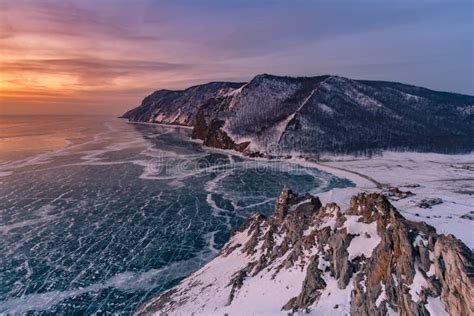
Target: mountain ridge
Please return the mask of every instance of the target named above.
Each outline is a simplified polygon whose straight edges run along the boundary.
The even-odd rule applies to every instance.
[[[449,152],[466,152],[474,149],[474,97],[447,92],[438,92],[425,88],[394,82],[366,80],[354,80],[338,76],[328,75],[309,77],[294,77],[259,74],[247,83],[214,82],[177,91],[159,90],[144,99],[140,106],[124,114],[124,118],[134,121],[151,122],[191,126],[195,128],[194,136],[208,146],[241,151],[249,155],[271,156],[300,155],[311,155],[323,153],[343,153],[357,151],[386,149]]]

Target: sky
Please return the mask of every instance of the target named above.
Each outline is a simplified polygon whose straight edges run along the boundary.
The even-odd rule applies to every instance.
[[[356,79],[388,80],[423,86],[433,89],[474,95],[474,1],[452,1],[422,0],[418,1],[266,0],[175,0],[171,1],[131,0],[74,0],[46,1],[0,0],[0,114],[119,114],[136,105],[148,94],[158,89],[179,89],[211,81],[247,81],[259,73],[306,76],[334,74]]]

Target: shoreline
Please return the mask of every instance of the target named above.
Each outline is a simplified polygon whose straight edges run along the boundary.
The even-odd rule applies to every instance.
[[[323,204],[336,201],[343,209],[347,207],[351,197],[361,192],[389,194],[388,188],[393,187],[398,188],[403,191],[409,191],[414,194],[405,198],[390,197],[391,202],[407,219],[418,222],[425,222],[436,228],[439,233],[446,234],[453,234],[467,244],[469,248],[474,249],[474,236],[469,231],[474,228],[474,220],[469,219],[469,214],[474,214],[474,185],[468,185],[472,178],[469,173],[474,174],[474,153],[453,155],[447,154],[407,152],[393,152],[387,151],[378,156],[366,157],[347,160],[338,160],[336,156],[331,161],[326,160],[321,163],[304,158],[274,159],[274,161],[280,161],[318,169],[346,179],[354,183],[355,187],[341,189],[337,188],[317,194]],[[271,159],[250,157],[236,151],[201,146],[208,151],[238,156],[245,159],[269,161]],[[442,203],[426,208],[418,207],[423,200],[430,200],[440,198]],[[463,193],[466,188],[470,190]],[[202,143],[198,140],[191,141]]]
[[[347,179],[355,184],[357,188],[366,189],[378,188],[376,187],[381,184],[375,180],[362,174],[349,170],[332,166],[303,158],[292,158],[288,159],[284,158],[276,158],[272,159],[263,157],[249,157],[238,151],[210,147],[202,145],[202,140],[196,139],[191,139],[188,141],[201,144],[204,150],[212,152],[236,156],[245,159],[257,161],[267,161],[284,162],[299,165],[303,167],[309,167],[318,169]]]
[[[367,188],[371,192],[379,192],[390,195],[387,189],[393,186],[405,192],[409,191],[413,194],[403,198],[389,197],[393,205],[409,220],[426,223],[436,228],[440,234],[453,234],[474,250],[474,236],[471,232],[474,227],[474,185],[471,179],[474,174],[474,153],[459,155],[452,155],[429,153],[401,152],[385,152],[380,156],[353,160],[325,162],[332,168],[347,170],[367,176],[385,185],[381,188]],[[422,202],[439,199],[441,203],[422,207]]]
[[[130,121],[125,118],[117,118],[123,120],[127,120],[126,123],[129,124],[134,124],[153,125],[157,125],[167,127],[179,128],[190,129],[192,130],[194,128],[191,126],[182,125],[174,124],[159,123],[151,122],[142,122]]]
[[[343,207],[347,206],[351,196],[361,192],[374,192],[387,194],[388,187],[394,187],[414,193],[410,197],[399,199],[392,198],[391,202],[407,219],[419,222],[423,221],[433,226],[441,233],[454,235],[465,242],[470,248],[474,249],[474,237],[469,231],[474,228],[474,221],[470,217],[474,218],[474,207],[474,185],[468,183],[474,177],[474,152],[466,154],[452,154],[385,151],[380,155],[369,157],[347,157],[351,159],[341,159],[341,156],[329,156],[322,162],[315,161],[310,158],[278,158],[272,159],[261,157],[249,157],[238,151],[203,146],[201,140],[188,138],[190,142],[201,144],[204,151],[236,156],[245,159],[257,161],[280,161],[318,169],[346,179],[354,183],[355,187],[341,189],[337,188],[317,194],[323,203],[334,202],[338,203]],[[160,125],[166,127],[192,129],[192,127],[172,124],[137,122],[129,122],[136,124]],[[440,198],[442,203],[425,208],[419,208],[421,201]]]
[[[474,153],[464,154],[449,154],[383,151],[381,155],[369,157],[347,157],[333,156],[321,162],[316,161],[311,158],[279,158],[249,157],[241,152],[204,146],[202,140],[189,138],[188,141],[199,144],[204,152],[215,153],[237,157],[252,161],[267,161],[283,162],[316,169],[330,173],[335,176],[344,178],[354,183],[355,187],[339,188],[334,188],[325,192],[315,194],[320,200],[323,205],[333,202],[339,205],[343,213],[348,209],[351,197],[362,192],[386,194],[391,203],[408,221],[424,222],[434,227],[438,234],[451,234],[465,243],[469,248],[474,249],[474,236],[470,233],[474,226],[474,220],[462,217],[469,213],[474,214],[474,194],[460,193],[464,188],[474,191],[474,184],[469,185],[474,175]],[[404,192],[409,191],[413,194],[402,198],[389,196],[388,187],[395,187]],[[422,200],[440,198],[443,202],[425,209],[419,206]],[[164,292],[160,292],[141,304],[138,310],[151,303]],[[181,126],[157,123],[144,123],[161,125],[165,127],[183,127]],[[303,194],[306,192],[297,192]]]
[[[452,213],[452,209],[459,203],[455,190],[441,190],[434,185],[448,181],[455,182],[472,181],[470,177],[465,176],[465,172],[474,172],[474,154],[456,156],[424,153],[407,152],[403,153],[385,152],[382,156],[358,159],[329,161],[322,164],[301,158],[285,159],[274,159],[274,161],[284,161],[308,167],[314,167],[345,178],[355,183],[357,187],[339,188],[316,194],[323,206],[331,202],[336,203],[343,214],[347,210],[351,197],[362,192],[379,193],[385,194],[391,203],[406,220],[407,225],[415,225],[410,222],[424,222],[435,228],[438,238],[446,238],[442,235],[452,234],[470,248],[474,248],[474,238],[470,232],[470,227],[474,227],[472,220],[455,218],[465,211],[457,209],[457,214]],[[154,309],[159,312],[166,304],[178,302],[173,312],[188,312],[199,306],[206,311],[206,304],[186,304],[187,299],[193,300],[212,292],[211,298],[218,297],[214,302],[212,298],[205,302],[213,307],[208,310],[218,309],[224,313],[235,311],[225,300],[228,295],[218,296],[222,292],[227,291],[238,271],[245,271],[245,262],[252,262],[253,258],[247,261],[239,254],[233,257],[224,251],[224,255],[219,256],[185,278],[169,290],[158,293],[140,305],[133,315],[140,315]],[[280,312],[280,307],[298,292],[305,283],[304,273],[290,267],[287,274],[282,274],[281,279],[266,278],[270,273],[264,272],[258,277],[245,275],[237,292],[240,300],[258,296],[262,300],[260,304],[271,311],[276,306],[275,313]],[[334,292],[337,286],[333,283],[325,283],[326,297],[337,297],[337,301],[331,301],[327,304],[322,303],[313,311],[333,311],[337,305],[339,309],[345,307],[340,302],[342,293],[348,295],[346,310],[351,302],[350,292]],[[444,202],[426,209],[417,207],[416,203],[421,199],[433,197],[433,194],[441,196]],[[394,199],[388,195],[386,190],[389,185],[398,187],[405,192],[409,190],[415,194],[404,198]],[[246,244],[245,230],[230,238],[229,250]],[[271,161],[272,159],[247,157],[240,153],[219,149],[203,147],[207,151],[239,156],[253,160]],[[271,290],[277,288],[279,293],[286,293],[285,289],[291,292],[279,302],[273,298],[265,300]],[[474,197],[469,197],[465,206],[474,211]],[[369,239],[359,246],[367,248],[376,247],[377,243],[371,244]],[[464,174],[456,172],[450,173],[457,164]],[[377,236],[376,230],[368,236]],[[419,283],[413,278],[413,287]],[[224,282],[217,283],[217,279],[224,279]],[[439,164],[445,167],[440,172]],[[410,210],[417,208],[415,214]],[[301,195],[306,192],[296,192]],[[281,270],[276,270],[274,276]],[[240,302],[233,305],[238,307]]]

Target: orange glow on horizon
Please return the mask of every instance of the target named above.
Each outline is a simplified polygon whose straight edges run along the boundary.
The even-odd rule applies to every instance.
[[[146,95],[158,89],[180,89],[211,81],[246,81],[261,73],[294,76],[307,76],[334,74],[359,79],[396,81],[439,90],[473,94],[473,17],[471,4],[426,3],[414,8],[410,2],[375,6],[369,3],[361,4],[354,15],[354,8],[337,2],[303,1],[304,5],[288,1],[255,2],[249,5],[220,1],[201,3],[186,1],[186,6],[180,1],[121,1],[112,5],[110,1],[32,1],[4,0],[0,3],[0,115],[22,113],[38,114],[59,113],[107,113],[118,115],[139,104]]]

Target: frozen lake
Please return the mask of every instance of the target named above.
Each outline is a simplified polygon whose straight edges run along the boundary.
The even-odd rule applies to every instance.
[[[285,184],[297,191],[316,193],[354,185],[349,181],[315,169],[301,167],[288,162],[247,160],[230,154],[205,150],[199,144],[189,140],[190,129],[151,125],[129,124],[122,120],[96,117],[1,117],[0,142],[3,149],[0,157],[0,313],[22,313],[33,310],[38,313],[101,312],[130,313],[145,300],[172,285],[213,258],[235,228],[252,212],[270,213],[277,195]]]

